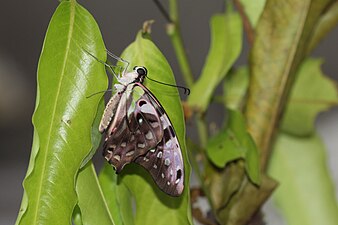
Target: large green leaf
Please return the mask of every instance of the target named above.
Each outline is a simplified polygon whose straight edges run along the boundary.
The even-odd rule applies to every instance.
[[[211,33],[211,42],[209,52],[200,77],[191,89],[191,93],[188,99],[189,104],[203,113],[207,109],[210,100],[216,88],[227,73],[241,52],[242,44],[242,22],[239,13],[229,10],[226,13],[214,15],[211,19],[210,23]]]
[[[256,146],[250,135],[246,130],[245,119],[239,111],[232,110],[228,110],[229,115],[228,122],[226,128],[210,139],[207,146],[207,155],[216,166],[222,168],[228,163],[236,159],[242,158],[245,162],[245,168],[248,175],[251,181],[256,184],[259,184],[260,180],[260,172],[258,151]]]
[[[302,138],[296,137],[282,133],[280,133],[276,141],[268,172],[279,181],[280,185],[274,195],[274,199],[281,210],[289,225],[310,225],[317,224],[334,225],[338,224],[338,206],[336,201],[335,190],[327,166],[327,157],[325,154],[325,147],[318,136],[315,134],[307,138]]]
[[[275,0],[268,0],[257,26],[255,40],[251,53],[250,69],[251,73],[247,105],[246,106],[246,116],[249,129],[261,151],[261,160],[262,166],[264,169],[269,153],[270,145],[273,138],[274,130],[277,124],[281,111],[285,105],[293,81],[297,70],[305,55],[307,48],[306,44],[312,34],[313,30],[325,8],[330,4],[331,0],[306,0],[302,1],[294,0],[287,0],[283,1]]]
[[[282,130],[291,134],[298,135],[310,135],[314,130],[314,124],[316,116],[322,111],[326,110],[336,104],[338,104],[338,93],[337,88],[333,82],[329,78],[322,74],[320,67],[322,60],[314,59],[308,59],[303,62],[297,74],[296,80],[291,92],[282,123]]]
[[[133,218],[134,224],[169,224],[191,224],[190,200],[189,195],[189,185],[190,167],[187,156],[185,142],[185,127],[182,108],[178,92],[176,88],[171,87],[156,83],[146,79],[146,85],[161,103],[168,115],[176,132],[181,147],[184,160],[185,172],[185,187],[184,191],[180,197],[173,197],[169,196],[160,190],[155,184],[148,172],[140,166],[133,163],[126,166],[118,177],[118,196],[121,191],[124,196],[127,187],[136,203],[136,211],[133,217],[129,211],[129,217]],[[137,65],[146,67],[148,71],[148,77],[168,84],[175,84],[175,80],[171,69],[165,58],[157,47],[149,40],[143,37],[141,31],[137,36],[135,41],[126,48],[122,55],[122,58],[130,62],[130,69]],[[122,202],[120,197],[119,200],[120,207],[128,210],[130,203],[129,198]]]
[[[34,132],[34,140],[30,163],[24,183],[25,192],[17,224],[70,224],[72,213],[77,201],[75,189],[75,179],[81,163],[92,147],[91,138],[91,128],[101,96],[98,95],[88,99],[85,97],[99,90],[105,90],[107,83],[104,66],[98,62],[83,49],[88,51],[105,61],[105,49],[99,29],[93,17],[82,7],[74,1],[63,1],[56,10],[49,24],[39,62],[37,79],[38,85],[36,109],[33,116]]]

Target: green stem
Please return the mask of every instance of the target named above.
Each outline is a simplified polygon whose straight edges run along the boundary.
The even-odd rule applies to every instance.
[[[176,0],[169,0],[169,12],[170,18],[172,22],[167,26],[167,34],[168,34],[170,38],[175,51],[176,56],[180,67],[181,72],[186,83],[188,87],[192,86],[194,81],[191,69],[185,49],[183,43],[183,41],[180,30],[179,25],[178,9]]]
[[[200,142],[200,146],[204,149],[205,149],[207,145],[208,135],[208,131],[206,123],[204,119],[200,117],[198,117],[197,119],[196,117],[196,122],[199,136]]]

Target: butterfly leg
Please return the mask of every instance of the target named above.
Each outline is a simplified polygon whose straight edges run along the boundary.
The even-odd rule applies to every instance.
[[[122,75],[125,74],[126,71],[129,65],[129,62],[125,60],[120,57],[117,56],[106,49],[106,51],[108,55],[116,60],[121,62],[125,64],[126,65],[123,70]]]

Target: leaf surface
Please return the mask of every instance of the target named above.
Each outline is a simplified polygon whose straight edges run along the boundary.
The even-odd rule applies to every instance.
[[[91,127],[95,117],[100,98],[99,94],[89,99],[85,98],[98,90],[103,90],[108,86],[104,66],[98,62],[84,50],[88,51],[100,59],[105,60],[105,49],[99,29],[93,17],[82,7],[74,1],[62,1],[56,10],[49,24],[39,62],[37,76],[38,86],[36,108],[33,116],[34,134],[34,140],[30,163],[24,183],[25,192],[17,224],[71,224],[71,218],[77,199],[75,188],[75,179],[81,163],[92,147],[91,138]]]
[[[228,108],[229,108],[233,110],[240,110],[242,107],[246,96],[249,83],[249,73],[248,68],[243,66],[244,67],[241,67],[237,68],[235,72],[232,72],[226,77],[223,88],[224,92],[224,105]]]
[[[281,210],[289,225],[309,225],[318,224],[333,225],[338,224],[338,206],[336,200],[334,186],[327,167],[327,159],[325,147],[319,137],[315,134],[305,138],[296,137],[282,133],[280,133],[276,141],[268,173],[280,182],[280,186],[276,190],[273,197],[277,205]]]
[[[78,205],[80,209],[81,213],[81,219],[84,225],[94,225],[98,224],[105,225],[115,225],[112,215],[111,215],[107,204],[99,184],[96,174],[95,169],[91,161],[85,167],[80,170],[77,181],[76,187],[76,191],[78,195]]]
[[[246,172],[253,183],[258,184],[260,183],[260,173],[258,151],[256,146],[250,134],[246,131],[246,127],[244,118],[239,111],[232,110],[228,110],[229,115],[227,127],[215,136],[209,140],[207,147],[207,155],[216,166],[220,168],[224,168],[226,164],[236,159],[244,158]]]
[[[314,130],[314,124],[316,116],[321,112],[326,110],[333,106],[338,104],[338,91],[335,85],[329,78],[322,74],[320,67],[322,60],[314,59],[307,59],[302,64],[297,74],[297,77],[294,85],[291,91],[289,100],[285,110],[282,122],[282,130],[290,134],[303,136],[310,135]]]
[[[226,75],[235,61],[238,57],[241,51],[242,45],[242,24],[241,19],[238,13],[229,10],[227,13],[214,15],[211,19],[210,23],[211,35],[211,42],[209,52],[200,77],[191,89],[191,93],[188,99],[189,104],[194,107],[203,112],[207,109],[211,98],[216,88],[220,82]]]
[[[107,205],[116,225],[123,225],[121,224],[133,225],[134,223],[133,216],[131,216],[133,213],[133,199],[130,192],[122,182],[118,186],[117,179],[118,176],[113,169],[112,166],[107,163],[105,163],[103,168],[100,173],[99,177],[99,181],[102,188],[103,193],[107,202]]]

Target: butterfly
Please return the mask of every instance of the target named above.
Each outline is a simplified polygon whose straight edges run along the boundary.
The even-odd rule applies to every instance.
[[[160,103],[147,87],[142,84],[147,75],[147,68],[140,66],[135,66],[132,72],[122,72],[122,76],[117,77],[119,82],[114,85],[116,92],[108,102],[104,111],[99,127],[99,131],[105,134],[105,140],[103,148],[103,155],[108,162],[113,166],[117,174],[121,172],[125,165],[133,162],[142,166],[148,171],[159,188],[170,196],[179,196],[183,192],[184,186],[184,166],[183,159],[179,142],[172,124],[164,109]]]

